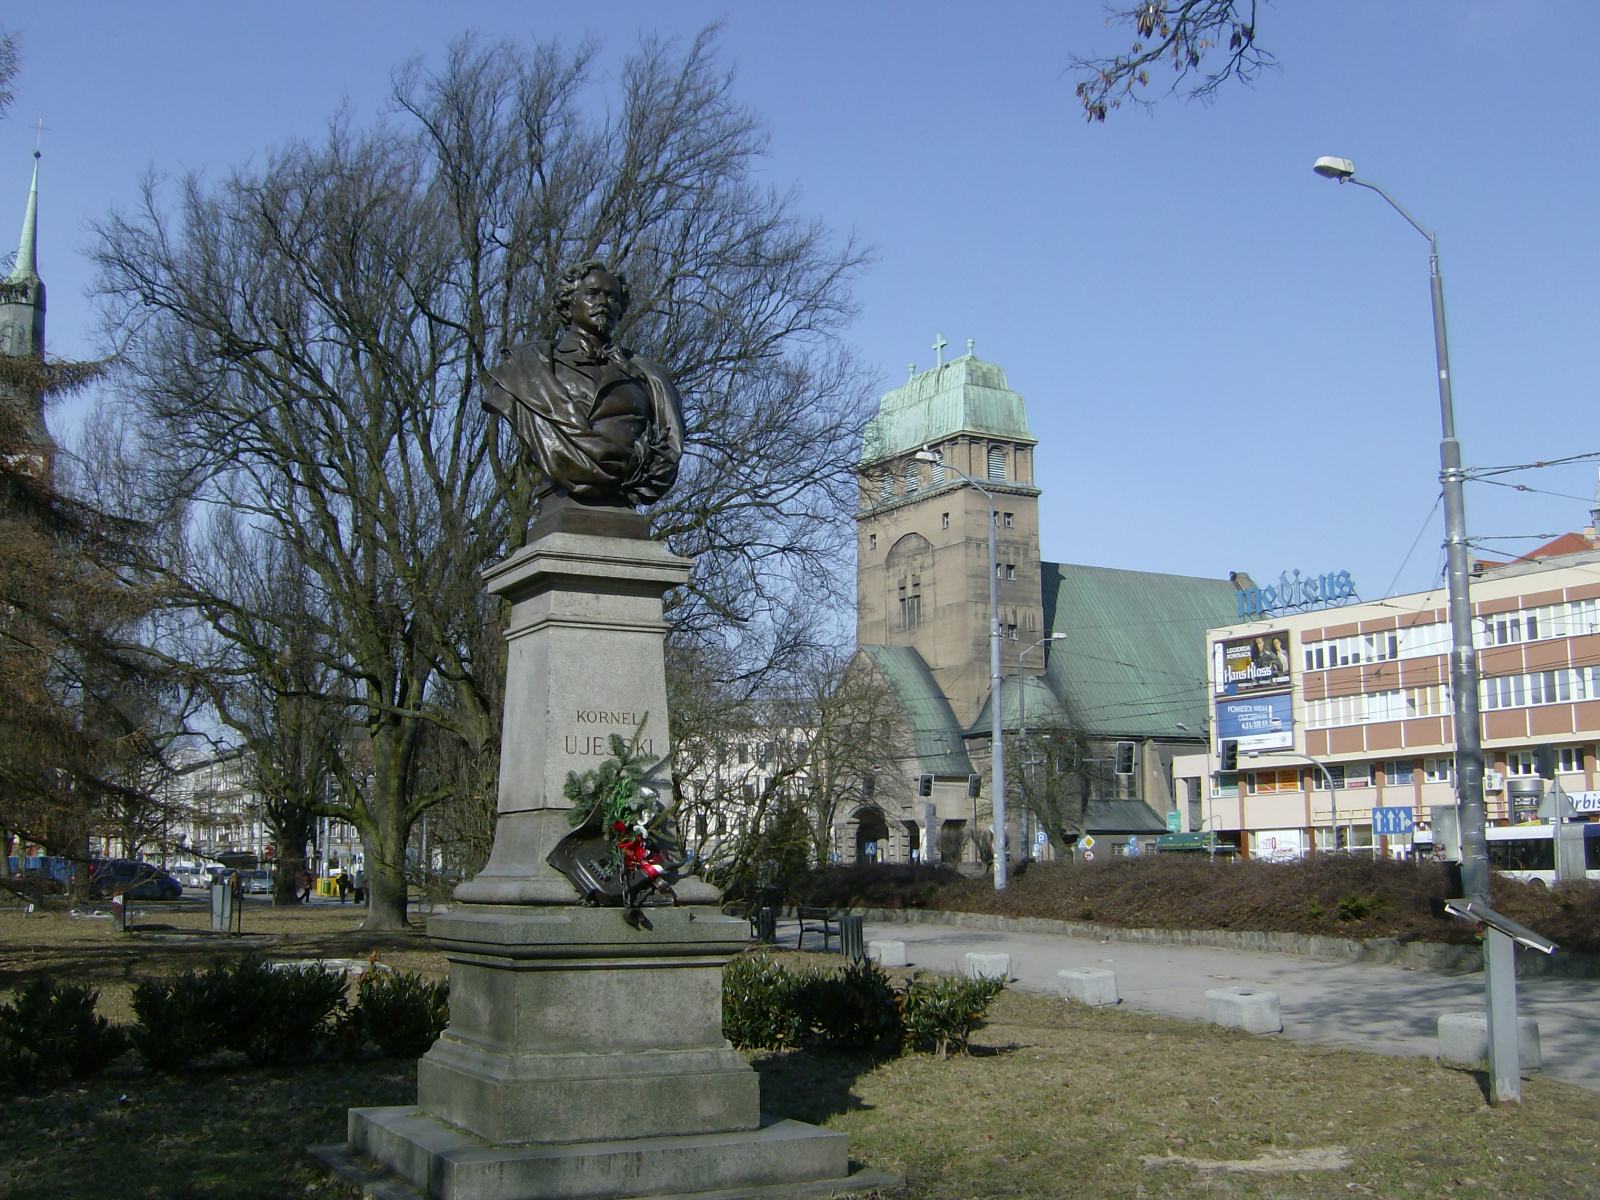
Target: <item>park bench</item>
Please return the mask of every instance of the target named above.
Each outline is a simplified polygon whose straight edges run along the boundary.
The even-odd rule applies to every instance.
[[[827,908],[818,906],[797,906],[796,913],[800,926],[797,948],[803,948],[804,937],[809,932],[823,935],[825,953],[829,948],[830,940],[840,936],[839,914]]]

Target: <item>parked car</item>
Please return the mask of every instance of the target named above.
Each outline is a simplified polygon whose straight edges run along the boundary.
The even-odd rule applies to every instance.
[[[122,895],[127,899],[150,900],[180,899],[182,895],[182,885],[172,875],[153,864],[137,860],[111,859],[91,863],[90,896],[96,898],[108,898],[114,895]]]
[[[167,870],[186,888],[204,888],[210,885],[214,873],[221,870],[219,866],[196,861],[186,861],[173,864]]]
[[[243,892],[250,894],[270,894],[273,889],[273,882],[272,871],[267,868],[257,868],[243,872],[244,879]]]

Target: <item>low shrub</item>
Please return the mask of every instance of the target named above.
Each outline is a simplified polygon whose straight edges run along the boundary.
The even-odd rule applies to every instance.
[[[806,1024],[796,1003],[796,992],[804,980],[816,972],[792,973],[778,966],[766,952],[736,956],[723,970],[722,1017],[724,1034],[735,1047],[750,1049],[784,1049],[801,1045],[806,1035]]]
[[[83,1079],[97,1073],[127,1049],[127,1035],[94,1012],[99,992],[84,986],[57,983],[43,975],[16,992],[12,1003],[0,1005],[0,1079],[23,1087],[64,1078]]]
[[[952,1049],[965,1052],[969,1039],[1004,986],[1001,980],[942,979],[932,983],[915,979],[897,990],[881,967],[872,961],[855,962],[835,974],[811,969],[792,972],[781,967],[765,952],[736,957],[724,970],[723,1032],[735,1046],[748,1049],[784,1049],[807,1045],[830,1050],[896,1054],[908,1049],[947,1055]]]
[[[291,1060],[313,1057],[333,1033],[333,1019],[346,1008],[346,975],[343,970],[333,971],[319,965],[295,966],[272,966],[253,954],[237,962],[233,976],[233,1008],[227,1031],[229,1048],[243,1052],[254,1065],[277,1065]]]
[[[898,996],[906,1046],[911,1049],[932,1052],[944,1059],[951,1050],[965,1054],[972,1033],[982,1022],[992,1004],[1005,986],[1002,980],[991,978],[944,978],[929,983],[913,977]]]
[[[1342,921],[1361,921],[1381,913],[1387,906],[1386,900],[1381,896],[1375,894],[1367,895],[1351,895],[1340,896],[1335,911],[1336,918]]]
[[[794,1006],[811,1042],[828,1050],[897,1053],[904,1037],[894,988],[880,966],[868,959],[852,963],[836,976],[813,971],[800,981],[793,994]]]
[[[204,972],[191,971],[165,979],[141,982],[134,987],[131,1003],[137,1020],[130,1036],[134,1047],[150,1068],[165,1072],[178,1071],[225,1048],[231,1003],[230,972],[220,964]]]
[[[447,980],[434,981],[414,972],[371,969],[358,979],[356,1003],[339,1023],[338,1036],[349,1053],[370,1041],[385,1057],[414,1058],[426,1053],[449,1023]]]
[[[940,894],[960,881],[959,873],[951,865],[901,864],[855,864],[817,868],[792,883],[791,888],[799,903],[842,909],[855,908],[916,908],[937,907]]]
[[[132,1000],[137,1022],[131,1039],[141,1055],[154,1070],[179,1070],[225,1049],[243,1053],[254,1065],[272,1065],[314,1057],[334,1035],[335,1021],[346,1008],[346,973],[319,966],[273,966],[254,954],[230,964],[218,964],[203,972],[186,972],[173,978],[137,984]]]

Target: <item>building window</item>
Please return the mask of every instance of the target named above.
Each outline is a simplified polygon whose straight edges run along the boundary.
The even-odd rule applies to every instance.
[[[1003,480],[1007,477],[1006,472],[1006,452],[1003,446],[990,446],[987,453],[987,477],[992,480]]]
[[[1584,748],[1580,746],[1564,746],[1558,748],[1558,756],[1557,771],[1561,774],[1581,774],[1584,770]]]
[[[902,578],[899,584],[900,629],[907,632],[920,626],[921,611],[920,575],[912,575],[908,579]]]
[[[1533,777],[1537,775],[1537,766],[1534,753],[1530,751],[1514,751],[1507,754],[1506,765],[1506,772],[1509,777]]]
[[[1014,527],[1014,514],[1010,512],[1004,512],[1002,519],[1003,527],[1010,528]]]
[[[1239,791],[1239,774],[1234,772],[1218,772],[1213,777],[1212,793],[1213,797],[1230,797],[1237,796]]]
[[[1248,773],[1246,776],[1249,795],[1300,791],[1299,768],[1284,768],[1273,770],[1260,770]]]
[[[1401,760],[1372,764],[1372,778],[1375,786],[1381,776],[1386,785],[1393,786],[1412,783],[1415,765],[1413,761]]]
[[[1015,623],[1005,624],[1003,632],[1006,638],[1014,640],[1018,638],[1018,627]]]
[[[868,550],[876,550],[877,546],[877,535],[874,533],[868,535]]]
[[[894,492],[894,483],[892,474],[886,471],[880,478],[879,495],[880,500],[889,500],[893,498]]]
[[[920,480],[916,463],[907,465],[904,478],[904,490],[908,495],[917,493],[920,489]]]
[[[1443,757],[1430,758],[1424,759],[1424,778],[1426,782],[1437,783],[1450,783],[1454,776],[1454,756]]]
[[[1345,764],[1325,764],[1326,775],[1321,771],[1312,771],[1309,776],[1310,783],[1313,790],[1328,790],[1330,784],[1334,790],[1342,790],[1346,785]]]
[[[950,515],[947,511],[941,514],[941,529],[947,529],[950,527]]]
[[[1006,564],[1004,578],[1007,580],[1015,580],[1016,576],[1016,569],[1015,564]]]

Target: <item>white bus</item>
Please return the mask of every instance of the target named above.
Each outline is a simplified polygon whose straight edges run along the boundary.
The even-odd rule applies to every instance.
[[[1530,824],[1491,827],[1486,830],[1488,859],[1491,868],[1524,882],[1537,882],[1547,885],[1555,881],[1555,859],[1551,824]],[[1581,825],[1584,844],[1585,877],[1591,881],[1600,881],[1600,823],[1585,823]]]

